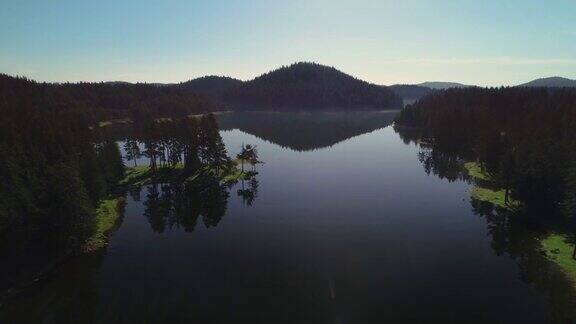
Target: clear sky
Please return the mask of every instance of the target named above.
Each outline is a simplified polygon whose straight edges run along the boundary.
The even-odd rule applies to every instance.
[[[511,85],[546,76],[562,76],[576,79],[576,0],[460,0],[345,1],[331,0],[284,1],[102,0],[0,0],[0,72],[15,75],[22,75],[41,81],[92,81],[113,80],[159,82],[177,82],[205,75],[226,75],[246,80],[272,69],[298,61],[312,61],[332,66],[360,78],[379,84],[414,83],[425,81],[451,81],[482,85]]]

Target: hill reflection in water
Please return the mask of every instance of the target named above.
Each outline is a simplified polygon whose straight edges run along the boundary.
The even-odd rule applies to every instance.
[[[298,151],[307,151],[320,149],[332,146],[347,139],[377,130],[391,125],[398,111],[383,111],[379,112],[303,112],[296,113],[278,112],[257,112],[227,113],[218,115],[218,122],[221,130],[228,130],[237,129],[283,147]]]

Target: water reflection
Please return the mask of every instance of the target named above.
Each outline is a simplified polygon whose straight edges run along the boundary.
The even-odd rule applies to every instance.
[[[145,192],[144,215],[154,232],[162,233],[168,229],[175,229],[182,228],[187,232],[193,232],[199,218],[206,228],[217,226],[226,213],[231,186],[222,183],[215,178],[204,176],[189,182],[182,182],[151,184],[141,190]],[[258,191],[258,181],[255,173],[247,180],[241,180],[241,189],[237,189],[237,195],[241,197],[245,205],[251,206],[256,198]],[[140,193],[132,195],[139,199]]]
[[[98,284],[96,278],[107,253],[103,250],[90,254],[84,255],[71,259],[63,266],[54,271],[47,280],[43,281],[18,295],[7,305],[0,305],[0,323],[93,323],[98,316],[97,307],[101,301]],[[116,225],[121,226],[121,219]]]
[[[245,181],[241,179],[241,189],[237,189],[237,195],[242,198],[243,204],[251,207],[258,195],[258,182],[255,177],[252,177],[251,179],[247,181],[247,185],[245,185]]]
[[[353,137],[361,135],[391,125],[397,112],[364,112],[360,113],[348,112],[287,113],[281,112],[268,113],[264,112],[229,113],[219,115],[217,119],[221,130],[237,129],[278,145],[297,151],[309,151],[329,147]]]
[[[515,260],[518,266],[520,279],[533,285],[545,295],[550,306],[548,317],[550,322],[568,323],[576,317],[576,293],[570,280],[557,266],[544,257],[541,247],[541,241],[549,234],[550,224],[542,224],[541,217],[534,217],[529,210],[511,211],[497,207],[490,203],[478,200],[471,196],[470,201],[474,214],[485,219],[488,234],[491,239],[491,248],[497,256],[507,256]],[[453,152],[438,148],[431,140],[426,139],[420,131],[416,129],[395,127],[395,130],[406,144],[413,144],[419,147],[418,158],[426,174],[431,174],[451,182],[463,180],[476,185],[488,186],[483,181],[471,179],[464,170],[464,163],[471,159],[460,152]]]
[[[557,266],[544,257],[541,251],[541,241],[547,234],[540,224],[534,224],[530,215],[512,213],[502,209],[496,208],[491,204],[471,198],[471,203],[475,214],[485,219],[487,228],[492,241],[491,246],[495,253],[500,256],[508,256],[516,261],[519,269],[519,276],[523,281],[533,284],[539,291],[543,292],[551,306],[549,310],[548,318],[550,322],[565,323],[571,322],[576,316],[576,294],[570,281],[563,272],[559,270]]]
[[[223,136],[230,153],[247,142],[257,144],[266,163],[260,167],[258,176],[231,186],[209,181],[197,186],[192,183],[159,183],[129,190],[126,216],[121,228],[114,234],[101,262],[87,261],[46,283],[41,290],[5,309],[9,316],[0,317],[0,322],[75,322],[128,323],[165,322],[229,323],[241,319],[256,323],[283,323],[484,322],[569,322],[576,308],[571,308],[572,292],[562,276],[536,250],[541,234],[528,220],[473,200],[469,203],[466,183],[454,180],[466,178],[457,168],[464,160],[420,142],[419,149],[401,143],[390,127],[340,144],[331,149],[302,153],[284,149],[239,131],[225,132]]]

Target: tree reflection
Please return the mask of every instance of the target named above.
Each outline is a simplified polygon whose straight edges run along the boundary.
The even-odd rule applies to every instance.
[[[241,189],[237,189],[237,195],[241,197],[243,201],[244,204],[251,207],[255,199],[258,195],[258,188],[259,184],[256,178],[253,175],[248,181],[247,187],[246,185],[245,187],[245,182],[243,179],[241,182]]]
[[[471,198],[470,203],[475,214],[485,219],[488,233],[491,238],[491,247],[496,255],[510,257],[517,263],[519,270],[519,276],[523,281],[533,284],[536,288],[544,293],[550,305],[549,316],[551,322],[571,322],[576,316],[576,294],[570,281],[560,269],[543,255],[541,242],[558,223],[551,222],[543,223],[543,218],[530,213],[536,213],[526,209],[512,212],[508,210],[496,207],[490,203]],[[427,174],[432,174],[448,181],[466,180],[472,181],[463,170],[464,162],[470,159],[460,153],[440,148],[434,142],[425,140],[422,133],[412,129],[394,128],[406,144],[413,143],[419,146],[418,158]]]
[[[464,179],[466,177],[462,172],[463,166],[465,161],[456,155],[452,154],[448,154],[439,150],[436,150],[431,147],[420,145],[421,148],[418,154],[419,161],[421,162],[427,174],[431,173],[442,179],[446,179],[451,182]]]
[[[391,125],[397,112],[302,112],[298,113],[290,112],[243,112],[239,113],[222,114],[217,116],[219,125],[221,130],[237,129],[281,146],[297,151],[309,151],[329,147],[347,139],[367,133]]]
[[[535,217],[528,214],[516,212],[512,213],[502,209],[494,208],[491,204],[473,199],[470,200],[475,214],[486,220],[489,235],[492,239],[491,247],[497,255],[506,255],[515,260],[519,268],[519,277],[524,281],[532,284],[540,291],[544,293],[550,306],[548,317],[550,322],[569,323],[576,317],[576,294],[570,281],[562,271],[554,264],[542,255],[541,242],[548,234],[541,224],[534,224]]]
[[[192,232],[195,228],[199,218],[207,228],[217,226],[226,213],[228,201],[230,195],[229,190],[233,185],[222,183],[215,177],[207,176],[200,176],[192,181],[156,184],[146,185],[146,195],[144,203],[145,208],[144,214],[154,232],[162,233],[169,229],[182,228],[187,232]],[[258,191],[258,182],[254,172],[247,181],[241,180],[241,188],[236,191],[246,205],[251,206],[256,198]]]

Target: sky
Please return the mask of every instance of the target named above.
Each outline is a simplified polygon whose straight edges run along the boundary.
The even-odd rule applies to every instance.
[[[351,75],[377,84],[416,83],[427,81],[451,81],[484,86],[514,85],[540,77],[561,76],[576,79],[576,0],[487,0],[381,1],[295,0],[273,1],[113,0],[83,1],[75,0],[0,0],[0,73],[24,76],[40,81],[86,81],[179,82],[205,75],[223,75],[248,80],[270,70],[299,61],[311,61],[335,67]]]

